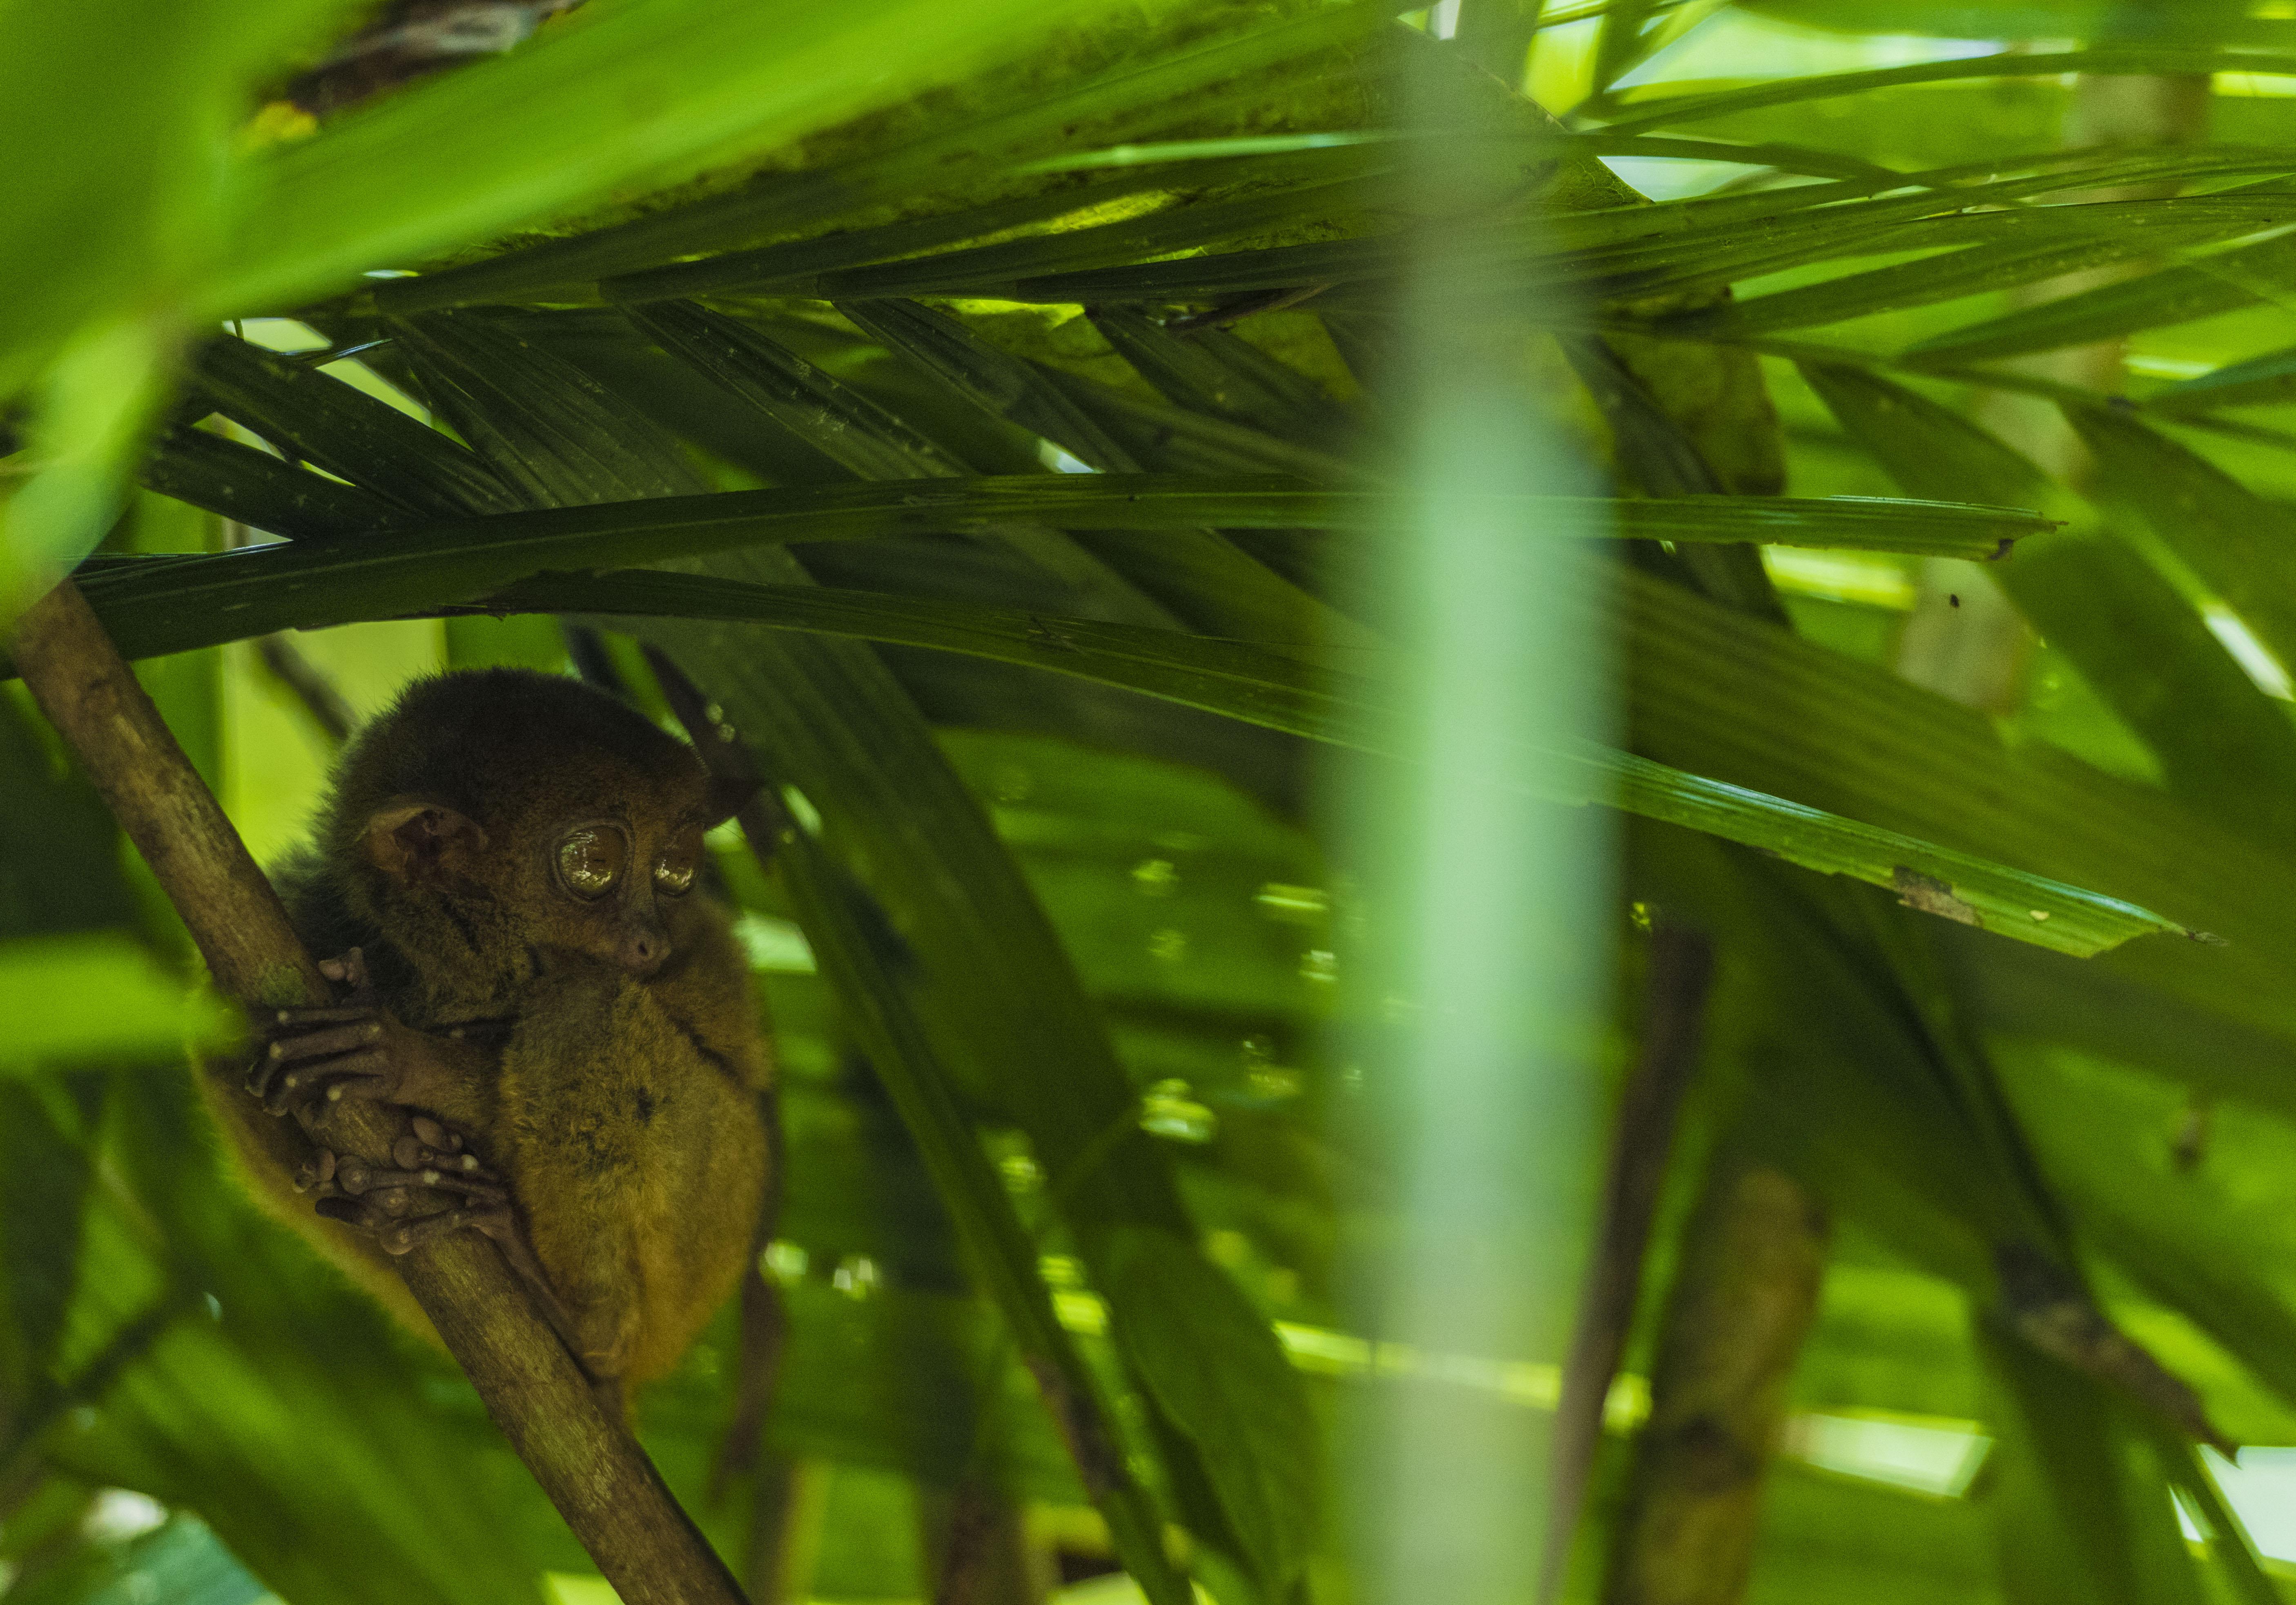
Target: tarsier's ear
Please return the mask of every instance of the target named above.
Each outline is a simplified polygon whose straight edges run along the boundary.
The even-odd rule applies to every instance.
[[[362,844],[368,860],[402,883],[413,883],[468,869],[487,845],[487,833],[466,815],[442,804],[401,798],[384,805],[369,817]]]
[[[702,822],[704,829],[712,828],[733,818],[754,798],[761,788],[761,783],[756,780],[719,775],[711,777],[708,787],[706,811]]]

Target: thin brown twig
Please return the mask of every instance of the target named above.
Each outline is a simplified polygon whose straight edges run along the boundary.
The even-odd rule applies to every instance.
[[[1560,1594],[1602,1432],[1604,1405],[1625,1346],[1640,1292],[1643,1264],[1682,1100],[1698,1058],[1713,961],[1710,942],[1703,934],[1660,922],[1652,932],[1640,1051],[1622,1099],[1613,1139],[1593,1257],[1563,1376],[1552,1444],[1550,1497],[1538,1600],[1548,1605]]]
[[[1038,1574],[1017,1504],[992,1477],[975,1470],[938,1499],[937,1519],[928,1519],[928,1534],[938,1540],[936,1578],[933,1586],[933,1605],[1037,1605],[1046,1597],[1045,1578]]]
[[[990,1587],[995,1568],[995,1530],[1001,1517],[1009,1516],[1009,1508],[993,1487],[977,1477],[967,1477],[946,1496],[946,1514],[933,1596],[934,1605],[991,1605]]]
[[[333,745],[339,746],[347,740],[358,721],[355,712],[332,681],[297,648],[283,632],[258,638],[255,644],[258,662],[280,686],[291,694]],[[235,549],[249,545],[255,532],[242,521],[226,518],[220,520],[221,542],[226,549]]]
[[[755,1605],[803,1605],[809,1594],[797,1573],[803,1568],[792,1560],[793,1542],[805,1512],[807,1466],[785,1455],[774,1453],[760,1456],[751,1490],[750,1522],[743,1568],[744,1580]]]
[[[20,620],[11,646],[20,675],[78,760],[176,907],[222,991],[247,1005],[275,1008],[328,1002],[331,991],[267,881],[76,587],[65,580]],[[740,1605],[741,1593],[628,1431],[600,1412],[585,1377],[489,1240],[463,1231],[416,1248],[397,1262],[409,1289],[471,1380],[492,1417],[609,1581],[629,1605]],[[389,1110],[348,1099],[325,1107],[316,1132],[336,1150],[387,1160],[398,1125]],[[294,1134],[246,1099],[247,1119],[266,1150],[278,1155]]]
[[[312,720],[336,746],[346,741],[357,723],[357,714],[332,681],[282,633],[258,638],[255,644],[258,659],[272,677],[294,696]]]
[[[767,1133],[769,1181],[752,1244],[751,1259],[740,1288],[740,1346],[734,1412],[713,1467],[709,1498],[714,1507],[735,1475],[753,1474],[743,1576],[756,1605],[781,1605],[790,1595],[790,1543],[797,1504],[799,1467],[766,1444],[765,1434],[777,1393],[788,1338],[788,1315],[779,1284],[767,1271],[764,1255],[777,1235],[784,1192],[785,1146],[776,1079],[758,1094]]]
[[[787,1341],[788,1317],[776,1281],[765,1272],[764,1256],[777,1234],[784,1189],[784,1145],[776,1086],[769,1085],[758,1094],[759,1111],[767,1132],[768,1181],[752,1240],[750,1259],[740,1285],[740,1361],[734,1416],[713,1466],[708,1498],[714,1506],[734,1477],[756,1469]]]

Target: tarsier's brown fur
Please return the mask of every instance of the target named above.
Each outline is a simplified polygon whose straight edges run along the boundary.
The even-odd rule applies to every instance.
[[[403,1218],[479,1225],[547,1283],[544,1297],[578,1359],[610,1389],[670,1370],[739,1276],[766,1183],[767,1146],[755,1095],[770,1071],[747,967],[722,910],[698,885],[680,896],[664,890],[701,857],[701,831],[731,812],[692,750],[610,697],[562,677],[496,669],[420,681],[347,747],[314,842],[276,877],[300,934],[316,955],[364,955],[363,1008],[285,1020],[273,1032],[292,1072],[269,1082],[272,1107],[345,1092],[403,1104],[432,1118],[414,1127],[453,1151],[400,1144],[430,1181],[439,1163],[480,1167],[485,1199],[413,1186],[334,1199],[322,1220],[288,1179],[276,1124],[234,1087],[227,1119],[271,1203],[420,1330],[425,1328],[382,1248],[405,1244]],[[627,863],[609,894],[578,896],[560,858],[570,830],[619,833]]]

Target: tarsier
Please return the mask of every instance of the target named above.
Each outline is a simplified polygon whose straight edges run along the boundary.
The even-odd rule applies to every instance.
[[[300,935],[348,993],[337,1006],[267,1015],[247,1090],[281,1117],[320,1100],[357,1097],[404,1107],[412,1117],[387,1167],[310,1148],[293,1123],[235,1120],[258,1179],[304,1231],[419,1329],[423,1323],[386,1257],[447,1231],[475,1229],[496,1239],[606,1398],[671,1368],[740,1275],[766,1184],[767,1143],[755,1094],[770,1071],[747,967],[723,912],[698,883],[705,832],[734,809],[691,748],[607,696],[560,676],[491,669],[419,681],[345,749],[315,840],[276,877]],[[281,1157],[299,1145],[299,1175]]]

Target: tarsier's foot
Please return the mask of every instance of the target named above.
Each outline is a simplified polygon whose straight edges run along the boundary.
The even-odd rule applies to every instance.
[[[396,1140],[391,1149],[395,1171],[353,1157],[343,1159],[322,1148],[300,1169],[294,1181],[297,1192],[317,1191],[323,1197],[341,1193],[359,1195],[381,1188],[418,1186],[482,1198],[501,1191],[500,1179],[482,1166],[476,1155],[467,1150],[462,1133],[427,1115],[409,1111],[408,1130]]]
[[[383,1251],[396,1256],[458,1230],[473,1230],[495,1241],[506,1263],[529,1286],[545,1316],[566,1342],[573,1343],[573,1322],[536,1255],[499,1178],[478,1166],[457,1131],[428,1116],[414,1115],[408,1131],[394,1143],[394,1170],[321,1149],[296,1177],[297,1190],[319,1194],[316,1207],[318,1214],[372,1235]]]
[[[510,1208],[509,1194],[499,1178],[480,1165],[458,1132],[429,1116],[415,1115],[394,1145],[390,1165],[320,1149],[297,1176],[297,1190],[318,1193],[317,1213],[373,1234],[387,1253],[402,1254],[448,1232],[468,1228],[525,1247]]]

